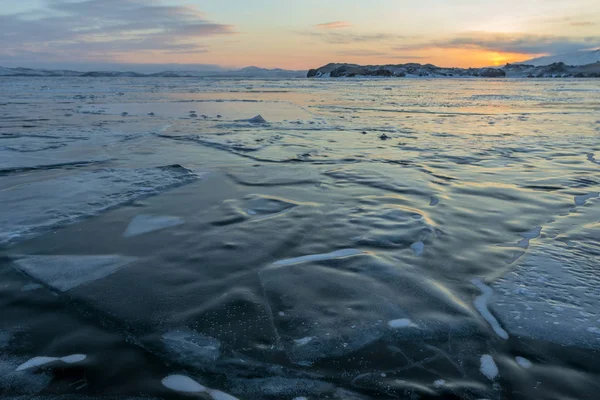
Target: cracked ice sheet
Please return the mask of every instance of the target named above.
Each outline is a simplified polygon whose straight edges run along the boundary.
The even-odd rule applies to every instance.
[[[64,292],[90,282],[109,276],[134,261],[138,258],[115,255],[80,256],[66,255],[39,255],[37,256],[27,256],[21,257],[15,260],[15,264],[20,270],[54,288],[60,291]]]
[[[401,340],[417,340],[447,335],[451,332],[459,334],[474,331],[476,322],[472,310],[439,284],[421,276],[413,276],[374,256],[366,253],[338,259],[322,259],[296,264],[275,264],[262,270],[260,276],[265,293],[281,343],[292,361],[301,365],[318,359],[349,354],[388,335]],[[387,322],[405,318],[415,323],[411,329],[392,329]]]
[[[561,241],[538,243],[531,250],[530,255],[514,270],[493,284],[494,293],[490,302],[490,307],[506,330],[513,335],[545,340],[562,345],[574,345],[587,348],[600,348],[600,278],[597,271],[597,259],[590,254],[599,254],[600,248],[594,243],[580,243],[571,246]]]

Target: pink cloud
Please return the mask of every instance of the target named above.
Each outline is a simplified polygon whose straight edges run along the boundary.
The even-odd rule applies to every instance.
[[[345,21],[333,21],[335,22],[330,22],[319,24],[315,26],[321,29],[339,29],[348,28],[352,26],[349,22]]]

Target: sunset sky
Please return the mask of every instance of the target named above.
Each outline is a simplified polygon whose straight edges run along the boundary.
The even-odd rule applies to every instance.
[[[0,0],[0,66],[42,66],[117,63],[145,63],[215,64],[227,67],[241,67],[251,65],[292,69],[308,69],[332,62],[349,62],[363,64],[403,63],[408,62],[431,63],[442,66],[478,66],[499,65],[547,54],[563,53],[600,47],[600,0],[592,0],[318,0]]]

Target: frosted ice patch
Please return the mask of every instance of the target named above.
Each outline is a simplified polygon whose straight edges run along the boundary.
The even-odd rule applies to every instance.
[[[563,345],[571,345],[596,349],[600,347],[600,335],[588,329],[596,325],[596,320],[600,318],[600,278],[597,273],[597,260],[589,254],[594,254],[595,242],[580,241],[577,247],[558,241],[536,243],[534,250],[528,256],[526,260],[505,276],[493,283],[494,293],[489,306],[507,331],[514,335],[530,338],[544,340]]]
[[[75,354],[67,356],[61,358],[57,357],[51,357],[41,356],[35,357],[18,366],[15,371],[23,371],[29,369],[38,367],[54,362],[60,361],[68,364],[72,364],[80,362],[86,359],[88,356],[81,354]]]
[[[395,319],[397,320],[392,320],[388,322],[388,326],[393,329],[398,329],[410,327],[417,327],[417,325],[413,323],[410,319]]]
[[[317,254],[304,256],[288,259],[279,260],[272,265],[277,266],[281,266],[297,264],[301,263],[327,260],[331,259],[344,258],[359,255],[364,252],[356,249],[344,249],[329,253],[321,254]]]
[[[186,393],[198,393],[205,392],[206,388],[202,385],[190,378],[186,376],[182,375],[171,375],[162,379],[161,383],[167,388],[176,391]]]
[[[481,356],[480,361],[480,372],[490,380],[494,380],[499,374],[499,370],[494,360],[491,355],[485,355]]]
[[[38,256],[26,256],[18,258],[14,261],[17,268],[29,275],[60,291],[67,291],[82,285],[108,276],[112,274],[138,259],[135,257],[129,257],[117,255],[102,255],[86,256],[64,255],[40,255]]]
[[[493,290],[488,286],[484,284],[481,280],[477,279],[473,279],[472,282],[482,293],[482,295],[476,297],[474,303],[475,307],[482,317],[487,321],[494,331],[500,337],[504,339],[508,339],[509,337],[508,333],[502,328],[497,320],[488,309],[488,302],[493,294]]]
[[[419,242],[413,243],[411,246],[411,248],[416,256],[420,256],[423,254],[425,247],[424,243],[420,241]]]
[[[523,357],[518,356],[516,357],[515,358],[516,363],[525,369],[528,369],[532,367],[532,362],[529,360]]]
[[[180,225],[184,223],[184,219],[177,217],[167,216],[138,215],[132,219],[123,235],[125,237],[131,237],[171,227]]]
[[[312,337],[306,337],[300,339],[294,340],[294,343],[298,346],[302,346],[307,344],[311,342],[314,338]]]
[[[163,343],[167,351],[182,363],[197,367],[201,367],[207,363],[216,361],[220,356],[221,343],[217,340],[211,337],[202,335],[192,330],[184,329],[170,331],[163,335]]]
[[[30,291],[36,290],[44,287],[42,285],[35,283],[28,283],[21,288],[21,291],[25,292]]]
[[[445,380],[441,379],[434,381],[434,387],[439,388],[445,386],[446,382]]]

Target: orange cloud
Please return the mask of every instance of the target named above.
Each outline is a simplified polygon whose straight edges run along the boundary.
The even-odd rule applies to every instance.
[[[324,29],[339,29],[348,28],[352,26],[349,22],[345,21],[333,21],[335,22],[330,22],[319,24],[316,25],[317,28]]]

